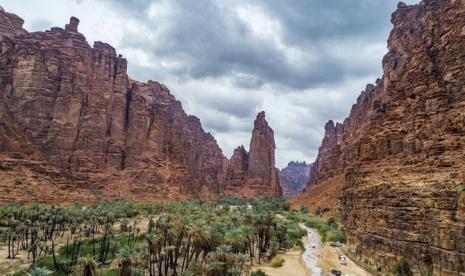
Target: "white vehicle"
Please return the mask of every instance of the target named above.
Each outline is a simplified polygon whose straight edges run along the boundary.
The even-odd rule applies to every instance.
[[[343,256],[339,256],[340,264],[346,266],[347,264],[347,257],[342,255]]]

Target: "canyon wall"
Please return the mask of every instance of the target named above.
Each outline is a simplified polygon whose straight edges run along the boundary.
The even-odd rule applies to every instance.
[[[224,195],[229,196],[249,196],[253,197],[260,196],[282,196],[282,190],[279,181],[278,170],[275,166],[275,147],[274,132],[268,124],[265,118],[265,111],[258,114],[254,123],[254,127],[250,144],[250,151],[248,152],[241,146],[235,149],[234,153],[225,170]]]
[[[425,0],[416,5],[399,4],[398,9],[392,16],[393,29],[388,40],[388,52],[383,61],[384,75],[360,95],[345,122],[334,124],[331,120],[325,127],[326,132],[316,161],[311,171],[311,180],[305,192],[296,199],[295,205],[306,204],[313,209],[318,204],[337,201],[338,205],[328,204],[328,208],[336,208],[347,231],[348,243],[352,253],[375,268],[388,270],[394,263],[404,259],[419,273],[431,272],[436,275],[456,275],[465,271],[465,166],[465,0]],[[314,194],[319,196],[319,200],[311,201]]]
[[[2,121],[0,125],[0,201],[19,201],[70,202],[78,200],[88,201],[94,198],[147,200],[160,199],[172,200],[199,197],[206,199],[221,196],[224,188],[224,165],[228,163],[213,136],[203,130],[199,119],[188,115],[166,86],[154,81],[143,83],[130,79],[127,73],[127,61],[108,44],[97,42],[90,46],[83,35],[78,31],[79,19],[72,17],[64,29],[56,28],[43,32],[30,33],[22,28],[23,20],[17,16],[6,12],[0,8],[0,117]],[[257,127],[256,142],[250,154],[250,160],[254,160],[249,167],[247,181],[254,179],[267,182],[276,177],[275,172],[264,169],[274,165],[274,140],[269,140],[269,129]],[[243,195],[239,189],[236,195]]]
[[[309,181],[310,171],[312,164],[308,164],[305,162],[298,162],[290,161],[286,167],[279,171],[279,176],[280,184],[282,188],[283,192],[283,196],[288,197],[293,197],[299,194],[306,186]]]

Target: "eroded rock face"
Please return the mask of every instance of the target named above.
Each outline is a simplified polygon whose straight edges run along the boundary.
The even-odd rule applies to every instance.
[[[341,124],[327,123],[325,136],[311,174],[310,190],[326,190],[328,185],[341,185],[340,198],[340,213],[348,235],[348,242],[353,253],[365,258],[373,265],[387,268],[396,261],[406,259],[416,271],[431,271],[436,275],[454,275],[465,272],[465,194],[457,188],[465,185],[465,163],[464,159],[465,137],[465,2],[457,0],[424,0],[419,5],[409,6],[401,3],[391,19],[394,25],[388,43],[389,52],[383,60],[384,76],[373,85],[369,85],[359,97],[348,118]],[[299,203],[312,196],[308,192],[298,198]]]
[[[129,79],[127,73],[127,61],[108,44],[97,42],[91,47],[78,29],[79,20],[73,17],[65,29],[55,28],[45,32],[28,33],[22,29],[22,19],[0,10],[1,57],[0,62],[0,100],[3,105],[2,113],[8,115],[24,143],[8,137],[2,137],[2,146],[16,152],[26,145],[47,164],[61,174],[64,186],[103,190],[107,198],[152,199],[182,199],[197,196],[205,198],[218,197],[220,187],[224,157],[214,138],[203,130],[199,120],[195,117],[186,115],[181,105],[165,86],[156,82],[140,83]],[[22,200],[13,194],[9,200]],[[30,161],[30,157],[25,154],[22,159]],[[50,177],[47,171],[43,171],[44,177]],[[10,141],[15,140],[19,143],[17,147]],[[15,164],[8,167],[14,170]]]
[[[275,165],[275,148],[274,133],[265,119],[265,112],[261,111],[257,116],[254,125],[250,146],[250,150],[248,153],[243,146],[236,149],[228,165],[225,169],[224,194],[228,196],[282,196],[282,191],[279,182],[278,171]]]
[[[0,37],[14,37],[21,34],[25,33],[25,30],[23,28],[24,20],[23,20],[19,17],[17,15],[5,12],[3,8],[0,5]]]
[[[60,203],[78,201],[93,201],[95,191],[103,191],[103,196],[108,199],[165,200],[199,198],[216,198],[225,194],[225,190],[236,196],[279,195],[279,182],[274,164],[274,138],[262,112],[256,119],[250,154],[242,147],[236,150],[231,161],[226,159],[213,136],[204,131],[198,118],[187,115],[167,87],[157,82],[140,83],[129,78],[127,74],[127,61],[108,44],[97,42],[91,47],[78,29],[79,20],[73,16],[64,28],[53,28],[49,31],[29,33],[22,28],[23,19],[0,9],[0,130],[0,202],[13,201],[34,201]],[[15,186],[17,182],[28,183],[20,189]],[[44,190],[51,192],[44,195]]]
[[[248,166],[248,159],[249,155],[247,151],[245,150],[244,146],[240,146],[234,150],[233,156],[231,158],[228,165],[228,169],[226,169],[226,176],[227,186],[232,187],[230,188],[236,187],[240,188],[242,187],[247,176]]]
[[[301,192],[306,186],[309,181],[310,174],[310,170],[313,164],[308,164],[305,162],[298,162],[291,161],[285,168],[279,171],[279,176],[280,184],[282,188],[283,192],[283,196],[287,197],[291,197],[295,196]]]

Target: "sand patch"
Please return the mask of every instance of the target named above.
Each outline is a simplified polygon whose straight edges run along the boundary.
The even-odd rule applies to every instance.
[[[288,275],[297,276],[310,276],[311,274],[309,269],[305,265],[301,256],[303,251],[296,249],[294,249],[278,255],[280,257],[284,259],[285,261],[282,267],[276,268],[270,267],[269,265],[265,265],[254,267],[253,271],[260,269],[268,275],[271,276],[290,276]]]

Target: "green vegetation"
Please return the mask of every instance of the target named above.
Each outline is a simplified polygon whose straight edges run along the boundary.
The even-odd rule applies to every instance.
[[[275,268],[282,267],[284,263],[284,259],[279,257],[274,257],[271,262],[271,267]]]
[[[37,267],[33,267],[29,272],[30,276],[46,276],[50,274],[51,272],[50,270],[43,268]]]
[[[37,204],[29,205],[11,204],[0,207],[0,245],[7,250],[8,258],[15,258],[19,255],[26,256],[31,265],[27,272],[32,275],[62,275],[81,275],[85,276],[102,275],[205,275],[213,276],[244,275],[253,264],[271,260],[272,267],[282,266],[283,259],[275,257],[276,253],[294,247],[303,247],[301,238],[307,233],[297,225],[303,220],[312,220],[309,216],[297,210],[291,210],[287,201],[283,199],[263,199],[226,198],[215,201],[205,202],[197,200],[188,202],[166,203],[141,203],[125,201],[99,203],[91,206],[76,205],[68,208],[57,206]],[[266,275],[256,271],[254,275]]]
[[[409,264],[406,260],[402,260],[394,265],[392,271],[393,274],[397,276],[413,276],[413,273]]]
[[[256,271],[255,271],[250,274],[252,276],[267,276],[267,274],[261,270],[260,269]]]
[[[460,194],[465,191],[465,185],[457,185],[454,190],[457,194]]]
[[[337,242],[346,243],[346,235],[344,230],[338,226],[337,222],[334,218],[330,218],[326,220],[322,219],[323,218],[308,215],[300,217],[300,221],[304,222],[307,227],[316,229],[321,236],[323,242]]]

